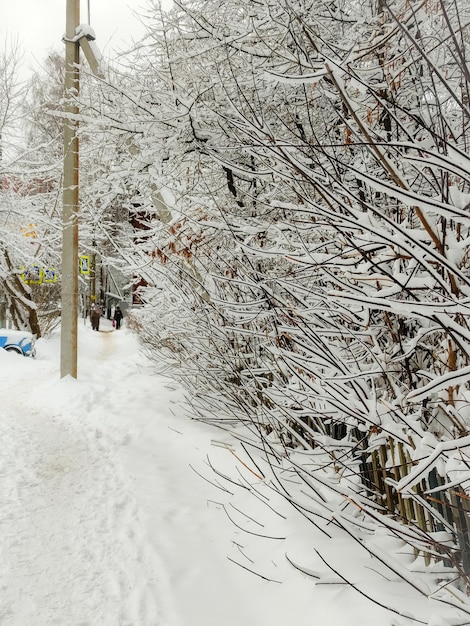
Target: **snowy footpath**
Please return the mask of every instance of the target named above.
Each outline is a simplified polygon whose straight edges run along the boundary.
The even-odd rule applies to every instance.
[[[57,363],[42,353],[43,345],[39,341],[37,362],[0,351],[2,401],[0,410],[1,428],[0,482],[2,497],[0,512],[0,551],[2,567],[0,573],[0,625],[90,624],[158,624],[158,609],[154,595],[154,573],[146,551],[138,505],[114,453],[118,431],[107,432],[106,411],[131,411],[132,397],[119,375],[129,364],[116,362],[118,344],[111,333],[96,333],[90,350],[81,363],[84,382],[57,381]],[[113,384],[106,383],[113,371]]]
[[[181,392],[166,379],[155,375],[132,334],[126,330],[112,332],[105,324],[102,332],[93,332],[88,326],[79,328],[79,379],[59,378],[59,335],[37,342],[37,359],[28,359],[0,350],[0,441],[0,626],[230,626],[262,624],[271,593],[269,585],[252,603],[260,583],[226,558],[230,535],[213,486],[198,474],[207,470],[206,453],[214,433],[210,428],[188,419],[181,407]]]
[[[59,378],[59,334],[38,342],[36,360],[0,351],[0,626],[288,626],[398,626],[461,623],[441,621],[432,608],[417,604],[410,591],[368,567],[360,568],[353,547],[340,537],[326,543],[300,515],[293,515],[285,503],[271,499],[268,486],[258,481],[259,497],[248,496],[243,484],[257,484],[256,474],[223,432],[187,418],[181,392],[173,382],[155,373],[129,330],[112,331],[104,320],[102,331],[94,333],[87,325],[79,326],[79,379]],[[403,614],[399,617],[374,604],[333,576],[316,555],[317,548],[333,563],[348,564],[353,581],[389,605],[391,594]],[[241,488],[212,473],[211,464],[227,476],[238,476]],[[293,568],[289,561],[315,571],[316,579]],[[402,615],[419,616],[418,622]]]

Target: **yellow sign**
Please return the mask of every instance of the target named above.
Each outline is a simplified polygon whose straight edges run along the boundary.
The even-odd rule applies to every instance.
[[[89,274],[90,272],[90,257],[86,255],[84,255],[79,257],[79,268],[80,274]]]
[[[43,270],[37,265],[31,267],[26,269],[23,266],[22,271],[22,279],[25,283],[30,284],[40,284],[43,282],[44,274]]]
[[[57,280],[57,270],[56,270],[52,268],[46,268],[43,272],[43,282],[46,283],[55,283]]]

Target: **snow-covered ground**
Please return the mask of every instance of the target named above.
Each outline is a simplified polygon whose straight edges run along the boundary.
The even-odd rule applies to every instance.
[[[0,564],[0,626],[329,626],[405,626],[417,623],[404,613],[434,625],[447,623],[428,602],[375,568],[362,568],[363,553],[355,553],[353,543],[338,535],[332,542],[299,515],[266,488],[249,458],[222,432],[186,417],[180,389],[169,380],[155,374],[130,330],[113,331],[105,319],[98,334],[85,325],[79,328],[79,379],[59,378],[59,334],[37,341],[37,359],[25,358],[0,350]],[[352,576],[356,584],[387,605],[395,604],[402,616],[387,611],[347,586],[322,563],[315,550]],[[213,474],[210,465],[240,483],[239,487]],[[252,497],[243,484],[259,485],[259,498]],[[315,577],[298,572],[289,560],[312,572]]]

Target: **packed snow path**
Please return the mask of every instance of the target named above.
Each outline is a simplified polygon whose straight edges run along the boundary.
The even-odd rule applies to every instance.
[[[1,411],[2,447],[0,478],[2,504],[0,510],[1,554],[0,587],[0,623],[4,626],[68,624],[150,624],[158,622],[153,573],[144,549],[142,525],[135,500],[123,478],[111,441],[82,417],[93,413],[93,397],[79,407],[71,398],[70,412],[36,408],[37,399],[34,395],[39,382],[32,366],[29,380],[22,380],[23,393],[4,393]],[[97,359],[111,358],[114,348],[113,333],[101,333],[93,339],[101,344]],[[4,367],[12,361],[11,355],[3,359]],[[45,376],[41,369],[37,376]]]
[[[164,378],[155,375],[149,363],[140,353],[136,338],[127,330],[110,332],[105,321],[103,332],[95,333],[88,326],[79,328],[78,380],[59,377],[59,335],[38,343],[38,357],[34,360],[0,351],[0,442],[0,626],[219,626],[233,626],[259,624],[265,611],[264,594],[258,595],[260,607],[248,599],[254,588],[252,578],[225,558],[229,540],[226,527],[216,530],[225,518],[214,498],[214,489],[191,468],[203,464],[214,431],[189,420],[181,407],[181,393]]]

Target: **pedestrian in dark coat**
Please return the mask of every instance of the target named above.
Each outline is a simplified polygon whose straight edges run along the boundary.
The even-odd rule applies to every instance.
[[[116,329],[120,329],[122,320],[123,318],[123,314],[119,306],[116,306],[115,309],[114,316],[113,320],[114,319],[116,327]]]
[[[93,330],[99,331],[100,319],[101,313],[100,315],[100,311],[97,306],[93,306],[90,313],[90,317],[91,325]]]

